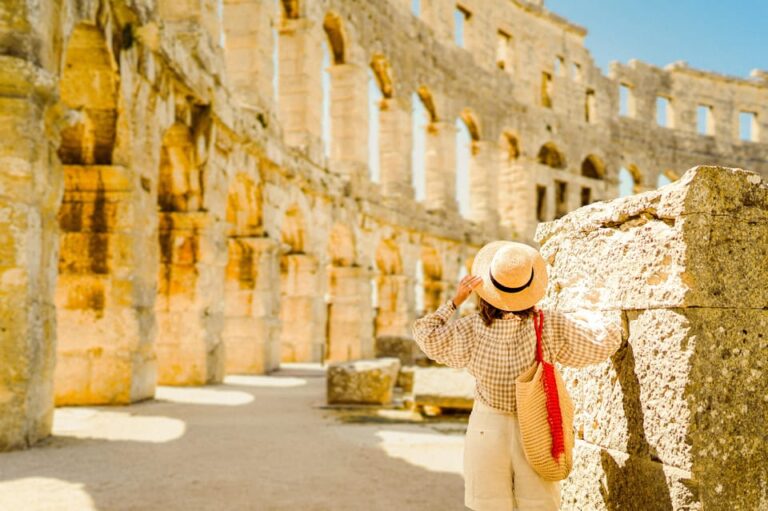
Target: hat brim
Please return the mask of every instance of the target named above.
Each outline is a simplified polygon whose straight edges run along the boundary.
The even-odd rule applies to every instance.
[[[499,240],[488,243],[479,250],[473,261],[471,275],[482,277],[482,284],[474,288],[477,295],[496,308],[506,311],[521,311],[531,307],[545,296],[548,279],[546,264],[543,258],[536,249],[522,243]],[[495,287],[490,278],[489,268],[494,255],[499,249],[511,243],[518,245],[521,250],[529,250],[532,257],[533,263],[534,279],[529,287],[519,292],[513,293],[504,292]]]

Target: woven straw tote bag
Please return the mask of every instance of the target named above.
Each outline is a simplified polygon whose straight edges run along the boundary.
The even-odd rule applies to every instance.
[[[542,310],[537,310],[534,316],[534,325],[537,337],[536,362],[516,379],[517,414],[525,456],[538,474],[547,481],[557,481],[565,479],[570,473],[573,463],[572,453],[574,442],[574,431],[573,426],[574,406],[558,370],[554,365],[545,361],[543,356],[542,337],[544,316]]]

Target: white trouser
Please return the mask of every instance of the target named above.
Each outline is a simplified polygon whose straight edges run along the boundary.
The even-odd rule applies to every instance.
[[[487,406],[476,399],[470,416],[465,439],[464,456],[465,505],[474,511],[558,511],[560,504],[560,483],[547,481],[541,478],[534,470],[524,456],[517,417],[513,414]]]

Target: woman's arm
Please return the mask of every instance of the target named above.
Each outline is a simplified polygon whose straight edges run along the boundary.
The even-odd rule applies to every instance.
[[[621,311],[597,312],[584,310],[576,312],[549,311],[549,318],[556,356],[556,361],[564,365],[578,368],[601,362],[614,354],[622,343]],[[545,326],[547,321],[545,312]]]
[[[468,297],[474,288],[482,282],[479,276],[465,275],[458,284],[454,297],[440,306],[437,310],[415,321],[413,328],[414,339],[425,354],[430,358],[449,367],[460,368],[467,366],[471,358],[475,342],[474,321],[474,315],[465,316],[453,322],[448,322],[456,310]]]
[[[449,321],[456,309],[452,300],[448,300],[435,311],[422,317],[414,322],[413,329],[414,340],[426,355],[430,358],[449,367],[459,368],[466,367],[471,358],[475,340],[473,324],[474,320],[473,315],[464,316],[454,321]]]

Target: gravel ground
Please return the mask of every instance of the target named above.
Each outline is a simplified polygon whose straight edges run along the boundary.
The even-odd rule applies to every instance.
[[[461,421],[419,422],[392,419],[405,416],[391,410],[378,415],[368,411],[324,408],[325,377],[319,366],[294,364],[268,376],[229,376],[223,385],[185,388],[158,387],[157,400],[121,407],[79,407],[56,409],[53,437],[31,450],[0,454],[0,511],[216,510],[301,511],[395,511],[464,510],[461,465],[464,425]]]

